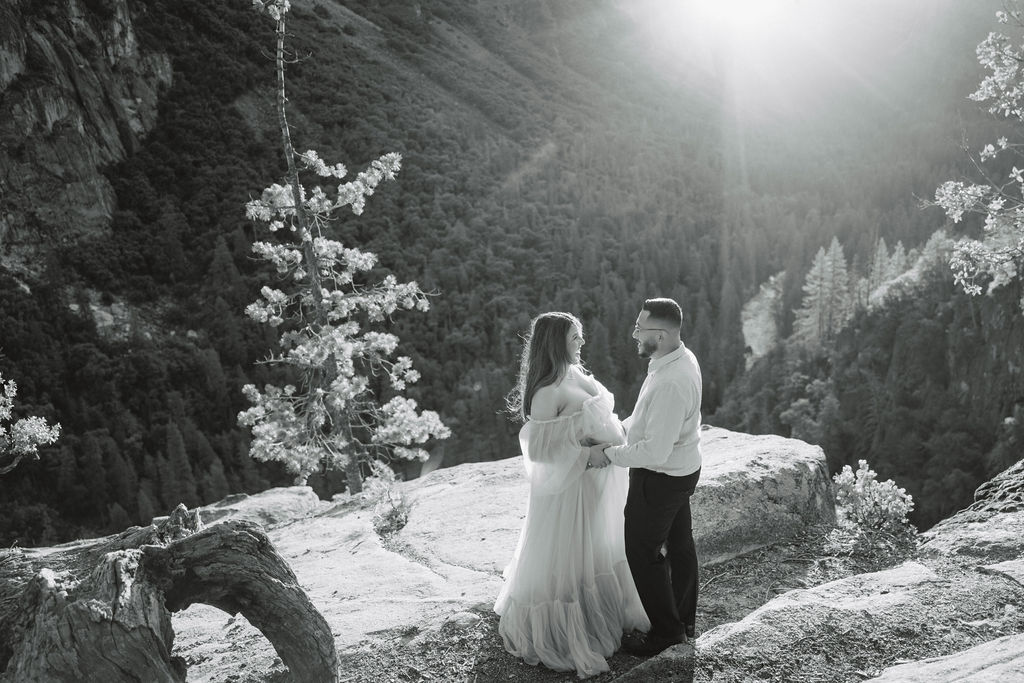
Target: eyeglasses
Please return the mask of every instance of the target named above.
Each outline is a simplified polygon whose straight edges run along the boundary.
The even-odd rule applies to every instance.
[[[669,331],[665,328],[649,327],[640,327],[639,325],[635,324],[632,330],[633,334],[637,334],[643,331]]]

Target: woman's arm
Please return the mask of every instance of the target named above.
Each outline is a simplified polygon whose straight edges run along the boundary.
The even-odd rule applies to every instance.
[[[553,385],[547,385],[536,390],[531,401],[530,418],[534,420],[549,420],[558,416],[561,400],[559,388]]]

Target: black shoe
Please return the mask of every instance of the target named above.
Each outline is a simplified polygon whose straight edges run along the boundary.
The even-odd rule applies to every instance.
[[[627,633],[624,633],[621,640],[620,649],[627,651],[631,648],[636,647],[646,636],[646,634],[635,630]]]
[[[695,624],[689,624],[685,626],[685,634],[687,639],[691,640],[695,639]]]
[[[665,637],[647,634],[636,637],[624,638],[622,649],[629,654],[640,657],[647,657],[655,655],[670,647],[687,641],[685,636],[669,637]]]

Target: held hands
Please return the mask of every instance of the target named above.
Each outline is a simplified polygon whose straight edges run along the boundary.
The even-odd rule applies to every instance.
[[[602,443],[590,446],[587,468],[602,468],[608,466],[611,462],[609,458],[605,455],[604,450],[611,444],[607,443]]]

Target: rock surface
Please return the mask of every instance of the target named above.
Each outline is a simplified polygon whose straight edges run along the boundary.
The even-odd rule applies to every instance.
[[[268,489],[256,495],[234,494],[216,503],[198,508],[204,526],[225,519],[243,520],[258,523],[268,530],[312,516],[329,508],[332,504],[320,500],[310,486],[294,486]]]
[[[1014,512],[1024,510],[1024,461],[1023,459],[980,486],[975,493],[975,502],[966,509],[970,512]]]
[[[693,499],[693,521],[698,551],[704,564],[722,561],[793,536],[801,530],[812,524],[832,524],[835,520],[834,495],[823,450],[801,441],[772,435],[747,435],[716,428],[706,428],[702,434],[704,461],[701,479]]]
[[[1024,494],[1024,459],[979,487],[975,493],[975,501],[967,508],[940,522],[922,535],[922,551],[935,556],[962,556],[965,563],[972,564],[972,558],[983,558],[987,563],[1018,558],[1023,550],[1021,540],[1024,536],[1024,513]]]
[[[344,664],[345,651],[370,650],[379,645],[410,641],[420,634],[474,618],[475,612],[488,611],[501,585],[501,573],[515,547],[529,498],[520,457],[496,462],[469,464],[438,470],[425,477],[398,485],[401,497],[409,506],[408,523],[397,534],[381,536],[374,530],[374,516],[382,511],[365,497],[345,498],[317,509],[304,487],[280,489],[200,509],[204,520],[229,511],[221,520],[241,515],[277,520],[268,534],[332,629]],[[769,544],[801,526],[834,518],[822,450],[780,437],[755,437],[711,428],[703,433],[707,444],[705,470],[693,502],[695,534],[702,553],[711,558],[730,557],[757,544]],[[176,650],[190,665],[189,681],[221,681],[238,670],[238,660],[230,654],[244,647],[250,666],[269,668],[275,655],[261,634],[244,621],[203,605],[175,614]],[[285,507],[302,517],[286,524]]]
[[[834,653],[837,658],[853,657],[864,644],[863,635],[871,634],[883,640],[888,630],[913,629],[930,621],[929,591],[924,589],[937,587],[942,581],[934,571],[917,562],[908,562],[896,568],[828,583],[811,589],[792,590],[770,601],[740,621],[715,628],[700,636],[696,645],[703,655],[713,658],[723,656],[739,660],[756,661],[760,659],[783,661],[783,652],[798,650],[801,643],[809,639],[834,639]]]
[[[871,680],[880,683],[935,683],[941,681],[1011,682],[1024,680],[1024,633],[1000,638],[952,655],[911,662],[888,668],[882,675]]]
[[[877,673],[882,681],[927,681],[931,682],[1023,680],[1024,586],[1024,469],[1019,464],[978,489],[975,504],[924,533],[915,558],[887,571],[858,575],[803,590],[791,590],[759,607],[741,621],[722,625],[703,633],[696,643],[697,665],[693,681],[716,681],[716,671],[759,679],[770,671],[776,676],[798,678],[807,671],[829,670],[834,680],[861,680]]]
[[[697,638],[645,661],[616,654],[614,670],[599,680],[624,682],[772,680],[858,680],[907,681],[1015,680],[1024,665],[1020,638],[1024,632],[1024,495],[1016,469],[979,489],[975,504],[929,531],[910,559],[891,568],[829,581],[824,554],[787,556],[796,563],[780,583],[761,583],[760,569],[746,558],[768,557],[782,547],[799,547],[796,538],[781,539],[786,530],[815,528],[834,517],[821,449],[777,437],[756,437],[713,429],[705,431],[706,463],[694,502],[695,532],[704,557],[703,581],[727,581],[720,574],[741,571],[736,590],[783,594],[758,600]],[[515,547],[528,496],[520,458],[441,469],[374,499],[371,493],[323,502],[307,487],[276,488],[253,496],[236,496],[198,510],[212,524],[238,519],[266,525],[269,540],[293,570],[299,585],[323,616],[339,654],[342,680],[367,682],[394,670],[393,680],[419,680],[446,670],[422,659],[462,647],[487,680],[548,681],[569,679],[519,663],[501,649],[491,606],[501,584],[501,571]],[[195,605],[174,615],[175,653],[189,665],[189,681],[261,681],[275,678],[283,666],[265,637],[244,619],[204,605]],[[781,541],[769,548],[715,565],[715,558],[729,558],[752,544]],[[408,513],[404,528],[391,524],[392,512]],[[31,555],[44,555],[54,549],[33,549]],[[370,678],[361,673],[372,663]],[[480,646],[488,652],[477,661]]]

